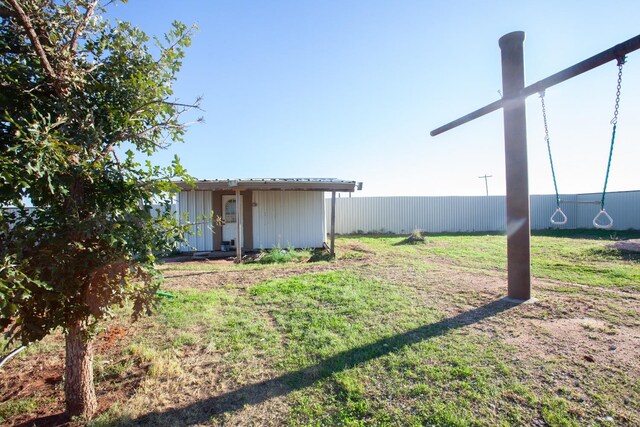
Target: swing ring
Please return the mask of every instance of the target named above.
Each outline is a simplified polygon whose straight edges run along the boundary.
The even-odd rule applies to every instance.
[[[613,227],[613,220],[611,216],[607,213],[605,209],[601,209],[599,213],[594,217],[593,221],[593,225],[598,229],[609,229]],[[601,223],[597,220],[601,218],[599,217],[604,217],[604,219],[608,222],[606,223]]]
[[[550,218],[550,222],[554,225],[563,225],[567,223],[568,219],[560,207],[558,207],[555,212],[554,212]],[[556,221],[555,217],[559,214],[561,219],[557,220]]]

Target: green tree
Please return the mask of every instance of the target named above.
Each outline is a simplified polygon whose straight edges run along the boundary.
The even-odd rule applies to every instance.
[[[91,417],[97,408],[92,369],[93,360],[92,341],[100,321],[110,315],[114,307],[133,300],[134,318],[150,308],[161,276],[154,267],[154,254],[173,249],[186,232],[171,214],[171,200],[177,189],[172,178],[191,180],[176,157],[171,166],[159,167],[148,161],[140,163],[135,158],[151,155],[175,141],[181,141],[186,128],[180,116],[194,105],[177,104],[171,89],[190,41],[191,29],[175,21],[166,36],[151,40],[141,30],[126,22],[112,23],[103,18],[104,8],[97,0],[0,0],[0,257],[0,324],[12,341],[35,342],[60,327],[65,336],[65,396],[68,415]],[[36,209],[27,211],[25,199]]]

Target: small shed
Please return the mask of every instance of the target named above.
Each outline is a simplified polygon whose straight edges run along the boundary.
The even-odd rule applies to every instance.
[[[317,248],[327,245],[326,216],[324,198],[325,192],[330,192],[332,199],[331,210],[330,251],[334,253],[335,196],[337,192],[353,192],[361,187],[362,183],[332,178],[271,178],[260,179],[197,180],[194,186],[183,182],[177,183],[183,191],[179,192],[177,205],[179,217],[193,223],[193,233],[189,237],[189,245],[182,248],[186,251],[234,251],[239,257],[244,250],[270,249],[274,247]]]

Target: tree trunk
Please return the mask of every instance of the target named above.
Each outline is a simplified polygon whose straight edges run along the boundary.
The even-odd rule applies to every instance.
[[[92,342],[87,332],[86,327],[82,321],[76,320],[69,327],[65,339],[66,349],[65,372],[65,395],[67,414],[70,416],[80,416],[88,420],[97,411],[97,402],[93,379],[93,349]]]

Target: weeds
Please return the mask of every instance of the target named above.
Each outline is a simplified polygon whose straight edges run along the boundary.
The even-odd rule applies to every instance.
[[[426,239],[423,235],[420,229],[414,229],[410,235],[406,238],[395,244],[397,245],[410,244],[421,244],[425,243]]]
[[[298,262],[302,260],[308,260],[311,256],[311,250],[297,250],[291,246],[286,249],[282,249],[279,245],[267,251],[263,252],[261,256],[257,258],[256,262],[263,264],[274,264],[292,262]]]
[[[0,403],[0,422],[4,422],[9,418],[33,412],[37,409],[38,405],[38,400],[34,398],[24,398],[20,399],[12,400],[6,402]]]

